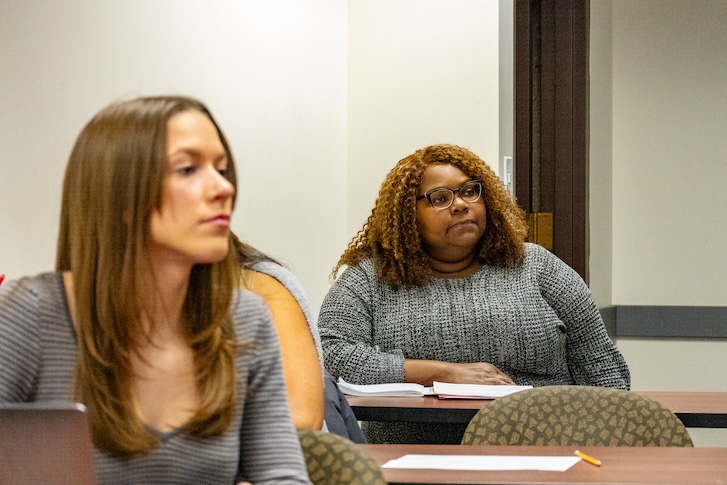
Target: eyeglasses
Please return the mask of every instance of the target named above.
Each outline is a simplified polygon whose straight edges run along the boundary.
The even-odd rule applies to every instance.
[[[449,208],[454,201],[455,193],[458,193],[461,199],[468,203],[474,203],[481,197],[482,189],[482,183],[477,180],[471,180],[456,189],[440,188],[433,189],[420,196],[415,197],[417,201],[426,198],[433,208],[441,210]]]

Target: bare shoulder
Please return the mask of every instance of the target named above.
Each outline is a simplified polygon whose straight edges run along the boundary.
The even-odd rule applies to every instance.
[[[289,297],[292,298],[291,294],[284,285],[275,278],[265,273],[249,269],[243,269],[243,278],[245,287],[254,293],[262,297],[268,304],[276,299]]]

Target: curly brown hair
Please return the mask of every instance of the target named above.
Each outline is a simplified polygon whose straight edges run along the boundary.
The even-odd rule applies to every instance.
[[[453,164],[472,179],[480,180],[484,186],[482,196],[487,209],[487,225],[479,244],[479,262],[488,265],[506,267],[521,264],[524,258],[527,229],[525,214],[497,176],[485,162],[471,151],[456,145],[439,144],[423,148],[399,161],[386,177],[382,184],[372,212],[360,231],[356,234],[332,271],[331,277],[335,278],[342,266],[352,266],[367,258],[373,258],[377,276],[394,288],[423,285],[431,280],[432,274],[416,223],[416,199],[423,174],[428,167],[434,164]]]

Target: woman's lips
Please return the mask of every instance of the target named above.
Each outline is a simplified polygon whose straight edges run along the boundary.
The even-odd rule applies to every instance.
[[[457,227],[459,227],[469,225],[473,225],[475,224],[474,220],[463,220],[455,223],[450,226],[450,229]]]
[[[229,228],[230,224],[230,217],[227,215],[220,215],[204,220],[203,223],[213,225],[218,227],[222,227]]]

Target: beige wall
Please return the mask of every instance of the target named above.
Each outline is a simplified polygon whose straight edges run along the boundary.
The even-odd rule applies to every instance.
[[[727,3],[723,0],[700,0],[685,2],[678,0],[614,1],[613,24],[613,201],[614,302],[621,304],[673,305],[727,305],[727,252],[720,250],[727,242],[727,135],[727,28]]]
[[[348,192],[347,231],[351,237],[359,230],[369,215],[383,178],[397,161],[418,149],[434,143],[454,143],[470,148],[498,172],[499,126],[498,2],[475,0],[442,1],[438,0],[353,0],[349,2],[348,113]]]
[[[329,286],[328,274],[346,245],[367,216],[384,175],[400,158],[429,143],[447,142],[465,145],[479,153],[497,170],[498,144],[498,0],[435,0],[265,0],[189,2],[170,0],[107,2],[76,0],[61,2],[0,0],[0,138],[2,150],[0,169],[0,269],[9,279],[53,269],[62,176],[68,153],[78,132],[91,115],[113,100],[138,95],[181,93],[197,96],[209,105],[231,142],[241,175],[233,227],[242,237],[287,264],[300,278],[316,311]]]
[[[638,0],[591,0],[592,37],[591,42],[591,285],[600,305],[682,305],[727,306],[727,254],[722,249],[727,243],[727,136],[727,89],[724,81],[727,77],[727,3],[722,0]],[[621,339],[617,341],[631,368],[633,389],[727,391],[727,342],[723,340]],[[727,430],[690,430],[698,445],[727,446]]]
[[[60,2],[0,0],[0,137],[2,148],[0,167],[0,270],[10,278],[53,269],[62,174],[73,140],[91,115],[113,100],[139,95],[181,93],[199,97],[209,105],[230,140],[241,174],[233,226],[244,238],[292,266],[315,301],[322,298],[327,282],[327,263],[345,240],[346,108],[346,4],[337,0],[293,1],[230,1],[180,2],[173,0],[107,2],[76,0]]]

